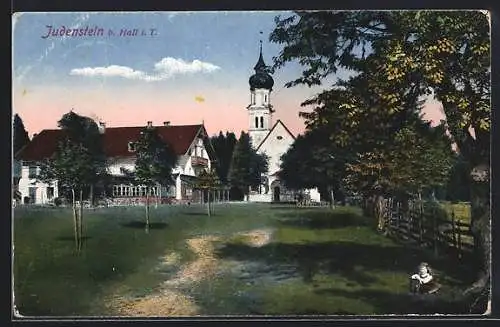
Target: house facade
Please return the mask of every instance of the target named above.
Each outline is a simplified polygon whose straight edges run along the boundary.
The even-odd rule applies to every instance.
[[[248,131],[252,145],[258,152],[267,155],[269,167],[268,173],[262,176],[262,184],[257,188],[251,189],[249,196],[249,201],[258,202],[286,202],[295,200],[296,191],[287,189],[282,181],[278,178],[281,162],[281,156],[288,151],[295,139],[295,137],[281,120],[277,120],[274,124],[272,118],[275,111],[271,102],[271,94],[274,81],[268,70],[263,59],[261,44],[259,58],[254,68],[255,72],[249,79],[250,91],[250,103],[247,107],[249,127]],[[320,194],[317,189],[299,190],[305,194],[313,201],[320,202]]]
[[[147,127],[155,128],[162,139],[172,147],[178,159],[176,167],[172,170],[173,185],[158,185],[152,189],[152,196],[162,202],[189,202],[200,201],[202,196],[201,192],[194,189],[197,176],[202,170],[211,169],[216,159],[206,131],[203,124],[195,125],[178,125],[174,126],[167,122],[160,126],[154,126],[149,121]],[[103,135],[103,145],[107,160],[107,169],[112,179],[111,184],[106,189],[104,196],[111,199],[118,204],[130,204],[143,202],[146,195],[146,187],[134,185],[130,179],[129,174],[135,170],[135,143],[139,138],[141,130],[145,127],[106,127],[104,123],[100,123],[100,131]],[[23,199],[23,203],[42,204],[50,203],[61,194],[57,181],[49,184],[36,181],[40,171],[39,162],[51,156],[57,150],[57,145],[64,137],[62,130],[44,130],[35,136],[29,144],[17,154],[16,158],[21,164],[21,174],[18,187]],[[218,193],[219,199],[226,199],[228,194]]]

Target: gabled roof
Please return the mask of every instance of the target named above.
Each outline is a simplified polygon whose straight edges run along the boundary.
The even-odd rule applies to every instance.
[[[58,143],[64,139],[64,130],[56,129],[58,130],[44,130],[33,138],[27,145],[16,154],[16,159],[28,161],[38,161],[48,158],[53,155],[57,149]],[[137,140],[143,127],[142,125],[135,127],[106,127],[104,134],[104,151],[107,157],[130,157],[134,154],[128,151],[128,142]],[[187,151],[195,138],[204,125],[199,124],[197,125],[159,126],[154,126],[163,140],[171,145],[174,151],[178,155],[184,155]]]
[[[278,124],[281,124],[289,135],[295,140],[296,138],[285,125],[282,121],[278,119],[269,132],[264,138],[261,142],[257,147],[256,150],[260,150],[259,149],[265,142],[272,133],[275,128],[276,128]]]

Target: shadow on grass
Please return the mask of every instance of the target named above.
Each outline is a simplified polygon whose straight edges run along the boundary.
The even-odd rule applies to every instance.
[[[288,226],[311,229],[329,229],[353,226],[369,226],[374,224],[369,219],[353,212],[343,211],[338,212],[332,211],[312,211],[308,212],[297,212],[281,213],[277,215],[282,218],[277,219],[281,225]]]
[[[397,246],[387,247],[375,245],[368,245],[350,242],[324,242],[320,243],[297,244],[271,243],[259,248],[241,244],[235,244],[231,243],[218,250],[218,257],[259,262],[269,265],[291,264],[297,267],[297,272],[302,275],[304,282],[310,282],[318,271],[326,273],[339,274],[349,281],[365,287],[372,284],[383,283],[379,278],[383,279],[385,275],[377,278],[377,272],[410,274],[414,272],[416,266],[422,261],[426,261],[438,271],[443,271],[447,276],[461,280],[468,278],[459,267],[442,259],[436,260],[431,256],[416,249],[410,249]]]
[[[74,236],[60,236],[55,238],[57,239],[55,240],[63,241],[67,241],[74,242],[75,240]],[[88,240],[93,238],[89,236],[83,236],[82,239],[83,241],[87,241]]]
[[[352,291],[348,291],[344,289],[331,288],[327,289],[320,289],[313,291],[318,294],[325,295],[325,294],[369,302],[375,306],[377,312],[373,314],[433,314],[437,313],[446,314],[463,314],[468,313],[468,305],[462,298],[454,299],[439,294],[421,295],[412,295],[408,293],[401,293],[379,290],[372,290],[368,289]]]
[[[184,215],[193,216],[207,216],[208,218],[208,214],[205,212],[187,212],[183,213]],[[213,214],[215,213],[211,213],[211,216],[215,215]]]
[[[129,228],[145,229],[146,225],[144,221],[131,221],[126,223],[122,223],[121,226]],[[153,222],[149,224],[149,229],[164,229],[169,226],[168,225],[167,223],[161,222]]]

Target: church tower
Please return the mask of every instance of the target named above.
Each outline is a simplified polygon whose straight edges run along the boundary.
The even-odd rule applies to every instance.
[[[269,132],[272,126],[272,114],[274,111],[272,108],[270,95],[274,84],[274,80],[268,72],[268,68],[264,62],[262,52],[262,41],[260,41],[260,53],[258,61],[254,68],[255,74],[249,78],[250,92],[250,103],[247,107],[249,120],[249,126],[248,130],[251,142],[253,147],[257,147]]]

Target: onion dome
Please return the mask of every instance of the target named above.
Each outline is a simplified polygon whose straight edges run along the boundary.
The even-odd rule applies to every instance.
[[[271,90],[274,84],[274,80],[268,72],[267,67],[263,59],[262,50],[262,42],[260,48],[260,53],[258,61],[256,65],[254,66],[255,74],[249,78],[250,89],[252,90],[261,88]]]

